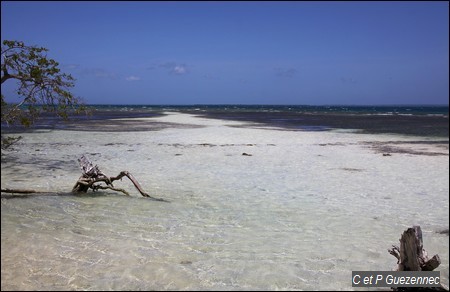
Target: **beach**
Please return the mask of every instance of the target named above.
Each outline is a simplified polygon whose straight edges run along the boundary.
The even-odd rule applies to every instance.
[[[23,136],[2,159],[1,188],[24,188],[60,194],[18,196],[2,195],[1,216],[1,290],[360,290],[351,287],[351,271],[385,271],[394,269],[397,261],[387,250],[398,243],[402,232],[413,225],[421,225],[424,238],[424,247],[430,256],[438,253],[443,263],[436,269],[441,272],[441,283],[449,285],[449,236],[441,232],[449,229],[449,159],[448,138],[395,133],[375,133],[340,127],[330,129],[277,127],[257,120],[234,120],[193,113],[165,112],[156,116],[95,121],[54,129],[44,128],[10,135]],[[126,178],[113,184],[117,187],[127,189],[131,196],[109,190],[81,195],[69,194],[81,174],[77,160],[84,153],[107,175],[115,176],[124,170],[129,170],[151,196],[165,199],[170,202],[156,202],[143,197]]]

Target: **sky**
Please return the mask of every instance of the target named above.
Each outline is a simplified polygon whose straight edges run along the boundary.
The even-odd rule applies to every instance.
[[[63,72],[71,74],[76,80],[72,92],[89,104],[286,104],[312,105],[382,105],[401,104],[448,105],[449,95],[449,1],[374,1],[364,2],[242,1],[182,1],[178,2],[164,1],[98,1],[1,1],[1,40],[21,40],[28,44],[49,48],[48,57],[58,61]],[[10,101],[16,101],[14,81],[8,80],[2,87],[2,94]]]

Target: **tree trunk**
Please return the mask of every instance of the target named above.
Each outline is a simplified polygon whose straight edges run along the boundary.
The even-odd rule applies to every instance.
[[[400,248],[397,246],[393,246],[389,251],[389,253],[395,256],[398,260],[398,271],[431,271],[438,267],[441,262],[439,256],[435,255],[430,259],[427,253],[423,247],[423,243],[422,232],[420,226],[413,226],[413,228],[408,228],[402,235],[400,239]]]
[[[423,247],[423,243],[422,232],[420,226],[414,226],[404,231],[400,239],[400,247],[393,245],[391,249],[388,250],[390,254],[396,257],[398,261],[397,271],[431,271],[438,267],[441,262],[439,257],[436,253],[430,260],[427,253]],[[426,287],[420,288],[420,291],[448,291],[448,289],[442,285],[439,287]],[[417,291],[417,288],[412,288],[400,287],[393,290],[398,291]]]

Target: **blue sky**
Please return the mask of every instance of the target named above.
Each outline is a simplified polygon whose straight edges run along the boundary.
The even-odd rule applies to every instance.
[[[293,2],[289,1],[259,2],[105,2],[1,1],[1,40],[20,40],[30,45],[44,46],[49,49],[48,56],[58,61],[62,70],[77,78],[73,92],[91,104],[301,104],[314,105],[337,104],[449,104],[449,1],[400,2]],[[14,82],[7,81],[2,87],[2,93],[13,101]]]

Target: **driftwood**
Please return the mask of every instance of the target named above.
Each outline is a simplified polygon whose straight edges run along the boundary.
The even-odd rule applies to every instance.
[[[391,249],[388,250],[389,253],[397,258],[397,271],[431,271],[435,269],[440,265],[441,261],[437,254],[430,258],[429,258],[427,253],[423,247],[423,243],[422,232],[420,226],[414,226],[404,231],[400,239],[400,246],[393,245]],[[448,291],[448,289],[442,285],[439,287],[421,288],[422,291],[428,290],[433,291]],[[397,288],[396,290],[406,291],[410,288]],[[412,291],[418,288],[410,289]]]
[[[48,193],[48,192],[32,190],[33,189],[11,189],[7,188],[5,189],[1,189],[1,192],[4,193],[14,193],[25,194],[44,193]]]
[[[158,201],[168,202],[169,201],[159,198],[155,198],[146,193],[138,182],[131,173],[127,171],[123,171],[114,177],[108,177],[99,169],[97,165],[94,166],[90,160],[84,155],[78,159],[82,173],[82,174],[72,189],[72,193],[85,193],[90,189],[96,191],[99,189],[109,189],[123,193],[127,195],[131,195],[126,190],[114,187],[112,183],[113,181],[120,180],[124,177],[128,177],[142,196]],[[2,193],[6,193],[17,194],[9,197],[25,197],[29,195],[57,195],[61,194],[60,192],[40,191],[29,189],[12,189],[6,188],[1,190]],[[98,184],[103,182],[107,185],[105,186]]]
[[[431,271],[438,267],[441,262],[439,256],[435,255],[430,259],[427,253],[423,247],[423,243],[422,232],[420,226],[415,226],[412,228],[408,228],[402,235],[400,239],[400,247],[393,245],[391,249],[388,250],[390,254],[396,257],[398,261],[398,266],[397,271]]]
[[[7,188],[3,189],[2,187],[1,192],[1,198],[9,198],[7,199],[16,198],[23,198],[33,196],[44,196],[63,195],[67,195],[60,192],[56,192],[40,191],[29,189],[13,189]]]
[[[99,189],[110,189],[116,191],[121,192],[127,195],[131,195],[123,189],[117,188],[113,186],[112,182],[123,178],[124,176],[128,177],[142,196],[150,198],[154,200],[163,201],[167,200],[152,197],[145,192],[142,188],[139,183],[130,172],[126,171],[121,171],[118,176],[112,177],[108,177],[101,171],[97,165],[94,166],[92,162],[83,154],[78,160],[82,172],[81,176],[73,187],[72,192],[86,192],[90,189],[96,191]],[[103,182],[107,185],[103,186],[95,183],[100,183]]]

